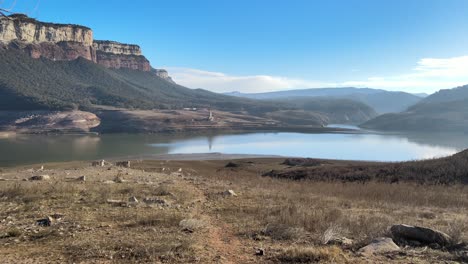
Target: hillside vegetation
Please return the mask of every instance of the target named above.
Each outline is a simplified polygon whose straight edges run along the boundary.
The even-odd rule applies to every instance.
[[[365,182],[376,181],[388,183],[410,182],[414,183],[435,185],[440,184],[468,184],[468,168],[465,164],[468,162],[468,149],[452,156],[443,158],[428,160],[393,163],[367,162],[343,161],[335,161],[315,159],[289,159],[284,162],[292,167],[280,170],[273,170],[263,175],[278,178],[284,178],[296,180],[305,180],[337,182]]]
[[[95,112],[103,106],[125,109],[137,109],[141,110],[156,109],[209,108],[275,119],[287,124],[300,125],[322,126],[330,123],[361,123],[373,118],[376,114],[372,108],[359,102],[337,98],[315,98],[303,99],[299,98],[276,101],[262,101],[217,94],[201,89],[190,89],[157,77],[154,73],[127,69],[109,69],[81,58],[71,61],[52,61],[44,58],[38,59],[32,59],[23,52],[15,49],[0,49],[0,66],[2,70],[0,74],[0,110],[19,111],[46,110],[64,110],[77,109]]]
[[[399,113],[382,115],[363,124],[361,126],[365,128],[381,130],[405,131],[468,131],[468,86],[463,86],[448,90],[442,90],[424,99],[417,104],[411,107],[406,111]]]
[[[73,61],[53,61],[45,59],[32,59],[22,52],[13,50],[0,50],[0,110],[38,110],[45,109],[60,110],[77,108],[89,109],[96,105],[105,105],[124,108],[153,109],[166,109],[188,107],[212,107],[225,110],[245,110],[255,112],[270,111],[279,108],[270,104],[221,95],[202,90],[192,90],[166,81],[148,72],[125,69],[115,70],[106,68],[81,58]]]

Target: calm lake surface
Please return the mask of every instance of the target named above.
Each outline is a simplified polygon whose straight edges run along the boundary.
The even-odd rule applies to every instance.
[[[18,135],[6,138],[0,138],[0,166],[9,166],[61,161],[84,160],[90,160],[108,158],[147,158],[153,155],[172,154],[211,153],[295,156],[334,159],[365,160],[378,161],[399,161],[431,158],[451,155],[468,147],[468,134],[415,134],[387,135],[368,133],[349,134],[331,133],[314,134],[281,132],[276,133],[272,132],[263,133],[197,135],[152,135],[130,134],[115,134],[95,136],[72,136]]]

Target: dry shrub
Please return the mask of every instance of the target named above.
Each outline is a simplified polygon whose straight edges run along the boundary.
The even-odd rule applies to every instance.
[[[165,227],[169,228],[172,227],[176,227],[183,217],[180,213],[173,212],[169,212],[160,210],[161,211],[156,211],[151,213],[147,215],[135,215],[123,216],[123,219],[136,219],[130,222],[127,226],[130,227],[137,227],[141,226],[146,227]]]
[[[448,223],[448,226],[445,231],[450,236],[452,240],[452,244],[456,244],[461,243],[464,237],[464,234],[468,233],[468,219],[460,217],[453,220]],[[462,242],[466,242],[468,241],[464,241]]]
[[[69,259],[75,261],[106,259],[112,260],[112,263],[159,263],[165,261],[172,263],[177,263],[179,258],[189,258],[194,256],[194,250],[190,241],[183,240],[181,241],[174,241],[172,238],[159,237],[155,240],[138,241],[130,237],[124,241],[120,242],[114,240],[102,241],[98,244],[88,241],[78,241],[73,244],[65,246],[64,250]]]
[[[262,232],[262,234],[270,237],[277,240],[286,240],[299,239],[303,237],[304,237],[305,233],[306,233],[304,229],[300,227],[293,227],[283,224],[268,224]]]
[[[192,219],[184,219],[180,221],[179,226],[183,229],[185,229],[193,231],[202,229],[206,227],[207,225],[208,224],[204,221],[199,219],[195,219],[191,218]]]
[[[340,248],[335,246],[327,247],[321,247],[299,246],[294,246],[282,250],[276,257],[280,261],[284,263],[342,263],[347,263],[348,261],[345,254]]]
[[[329,241],[335,238],[339,238],[343,236],[346,232],[342,227],[336,224],[331,224],[329,228],[327,228],[323,234],[322,239],[322,243],[324,244],[328,244]]]

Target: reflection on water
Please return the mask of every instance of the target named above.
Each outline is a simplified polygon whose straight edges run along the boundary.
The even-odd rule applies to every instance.
[[[138,135],[121,134],[94,136],[65,136],[19,135],[11,137],[0,138],[0,166],[6,166],[57,161],[84,160],[90,160],[115,157],[133,157],[163,154],[190,153],[204,153],[217,152],[229,154],[251,154],[297,156],[336,159],[396,161],[432,158],[450,155],[468,147],[468,134],[416,134],[394,135],[364,134],[344,134],[332,133],[318,134],[271,132],[269,133],[257,133],[199,136],[178,134],[174,135]]]

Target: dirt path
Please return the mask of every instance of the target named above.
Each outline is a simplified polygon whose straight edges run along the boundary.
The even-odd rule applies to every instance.
[[[212,216],[210,201],[208,198],[208,188],[205,188],[207,183],[196,184],[192,181],[182,178],[185,184],[194,191],[198,193],[199,201],[192,211],[192,215],[199,218],[206,223],[206,232],[199,240],[204,249],[204,257],[208,257],[212,264],[213,263],[232,264],[255,263],[255,259],[253,257],[253,249],[250,249],[238,238],[230,225]]]

